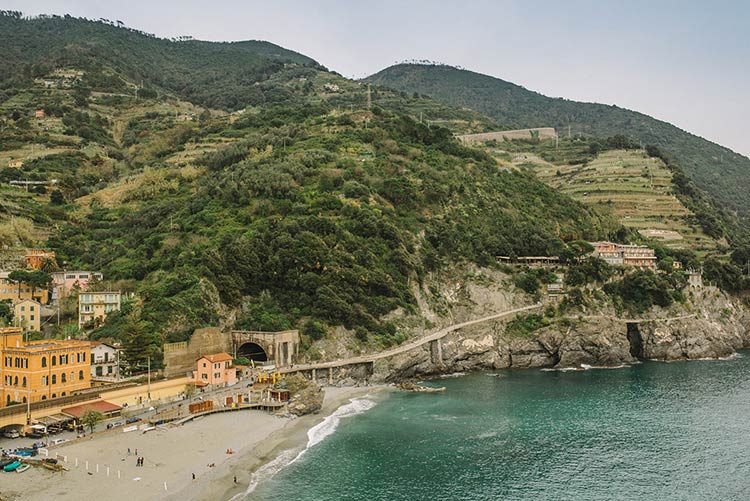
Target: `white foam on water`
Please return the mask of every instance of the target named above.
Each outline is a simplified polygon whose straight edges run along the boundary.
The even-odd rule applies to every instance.
[[[254,491],[261,482],[267,480],[286,467],[297,461],[307,450],[323,441],[327,437],[333,434],[338,427],[342,418],[349,417],[365,412],[375,406],[375,402],[366,398],[357,398],[340,407],[321,422],[307,431],[308,440],[305,448],[298,452],[294,450],[286,450],[271,461],[258,468],[253,474],[249,485],[246,491],[232,497],[231,501],[243,499]]]
[[[438,376],[437,379],[441,379],[456,378],[461,377],[466,375],[466,373],[464,372],[455,372],[453,373],[447,374],[443,374]]]

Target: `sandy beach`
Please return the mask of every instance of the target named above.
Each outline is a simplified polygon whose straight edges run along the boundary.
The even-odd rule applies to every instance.
[[[120,429],[99,433],[94,436],[50,449],[50,457],[59,454],[67,456],[68,472],[56,473],[34,467],[23,474],[1,473],[0,499],[46,500],[52,498],[62,500],[96,499],[121,500],[145,499],[206,500],[241,498],[254,478],[253,471],[282,454],[296,454],[307,445],[307,431],[352,399],[380,391],[383,387],[343,388],[325,388],[325,398],[321,412],[295,419],[276,416],[261,410],[244,410],[207,416],[178,427],[165,426],[144,434],[140,431],[125,433]],[[144,466],[137,467],[135,450],[144,460]],[[232,449],[234,454],[226,454],[227,449]]]

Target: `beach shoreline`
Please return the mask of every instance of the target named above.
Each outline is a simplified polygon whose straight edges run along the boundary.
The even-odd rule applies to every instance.
[[[55,473],[39,468],[33,468],[22,474],[3,474],[0,499],[46,500],[50,498],[75,500],[102,497],[112,500],[130,501],[134,499],[196,500],[209,499],[243,499],[256,471],[283,455],[294,457],[307,446],[307,432],[351,400],[384,391],[384,386],[362,387],[326,387],[323,405],[319,413],[296,418],[282,417],[258,410],[243,410],[207,416],[177,427],[164,426],[145,434],[141,431],[125,433],[121,429],[111,430],[50,449],[50,456],[65,455],[67,472]],[[144,457],[144,467],[135,466],[137,457]],[[19,446],[27,445],[24,440]]]
[[[165,498],[170,501],[185,500],[243,500],[251,483],[266,480],[255,478],[256,473],[266,465],[274,461],[286,462],[296,457],[306,448],[308,441],[308,431],[326,419],[343,406],[355,399],[382,392],[387,386],[367,386],[365,387],[326,387],[324,401],[321,409],[318,413],[306,415],[289,421],[284,427],[270,434],[263,442],[252,448],[241,452],[234,458],[227,461],[208,474],[200,486],[191,485]],[[235,476],[238,481],[234,483]]]

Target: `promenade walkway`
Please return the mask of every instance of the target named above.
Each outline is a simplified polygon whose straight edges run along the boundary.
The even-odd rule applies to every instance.
[[[412,350],[420,347],[426,344],[443,338],[449,334],[463,328],[486,322],[504,318],[543,307],[543,303],[536,303],[536,304],[510,310],[484,317],[456,324],[449,326],[410,342],[408,342],[391,349],[375,353],[333,361],[310,364],[296,364],[292,367],[285,367],[280,369],[280,373],[291,373],[316,369],[325,369],[336,368],[349,365],[368,363],[378,360],[395,356]]]

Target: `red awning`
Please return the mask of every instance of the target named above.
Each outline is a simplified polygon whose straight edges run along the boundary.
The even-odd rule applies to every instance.
[[[79,420],[87,410],[97,411],[103,414],[107,414],[119,411],[123,408],[122,407],[102,400],[94,402],[88,403],[62,409],[62,413],[73,417]]]

